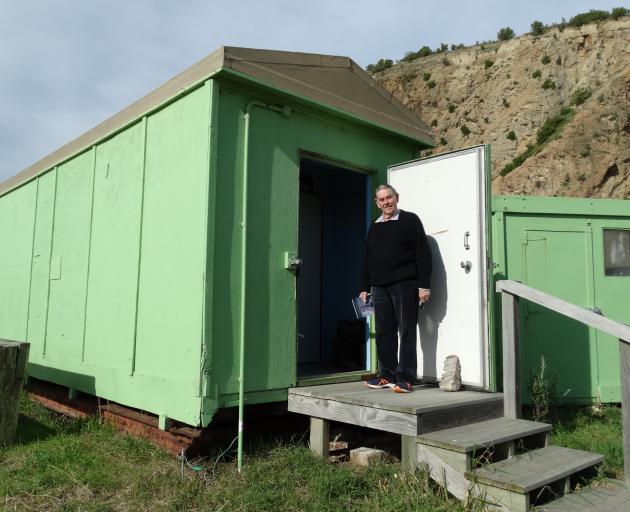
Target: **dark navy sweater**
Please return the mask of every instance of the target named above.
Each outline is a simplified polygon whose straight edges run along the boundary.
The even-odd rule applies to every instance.
[[[416,280],[419,288],[429,289],[432,266],[431,254],[422,223],[416,214],[400,210],[398,220],[391,220],[384,222],[373,222],[370,227],[366,242],[363,268],[360,291],[369,291],[372,286],[387,286],[403,280]]]

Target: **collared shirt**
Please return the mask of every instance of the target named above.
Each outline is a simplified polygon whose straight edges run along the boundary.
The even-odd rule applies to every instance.
[[[377,220],[376,218],[375,223],[380,223],[394,220],[398,220],[400,214],[400,210],[396,210],[396,213],[391,217],[389,219],[385,220],[383,215],[381,215]]]

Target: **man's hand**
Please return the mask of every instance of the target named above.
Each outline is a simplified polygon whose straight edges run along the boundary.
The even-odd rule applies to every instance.
[[[368,298],[367,300],[368,292],[366,291],[361,291],[359,295],[359,296],[364,303],[367,303]]]
[[[426,289],[420,288],[418,289],[419,299],[422,303],[426,303],[429,299],[430,295],[430,289]]]

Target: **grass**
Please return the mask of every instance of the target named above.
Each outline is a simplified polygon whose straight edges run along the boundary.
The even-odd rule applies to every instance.
[[[23,399],[17,445],[0,450],[0,510],[9,511],[164,511],[304,511],[347,512],[412,510],[416,511],[459,512],[479,510],[479,503],[470,503],[467,508],[430,482],[425,472],[404,473],[397,462],[388,462],[369,468],[356,468],[348,464],[330,464],[315,457],[301,441],[294,439],[258,445],[246,454],[243,474],[238,474],[232,460],[216,462],[213,458],[194,462],[203,469],[198,472],[186,467],[182,479],[180,462],[144,441],[127,436],[99,423],[96,419],[74,420],[59,416]],[[621,478],[623,471],[623,453],[620,409],[614,406],[592,410],[588,408],[559,409],[559,418],[555,420],[552,442],[559,445],[601,453],[606,456],[603,471],[605,476]]]
[[[606,406],[598,409],[582,408],[571,408],[561,409],[559,417],[554,423],[554,428],[552,436],[552,444],[588,451],[600,453],[606,457],[602,468],[604,476],[619,479],[623,478],[623,454],[621,409],[613,406]]]
[[[211,458],[197,463],[204,469],[195,472],[187,466],[182,479],[179,461],[144,441],[136,439],[99,424],[96,419],[74,420],[58,416],[24,399],[19,425],[18,443],[13,447],[0,449],[0,510],[69,511],[233,511],[397,511],[401,510],[463,512],[465,507],[429,481],[425,472],[403,473],[399,463],[391,462],[368,468],[356,468],[347,464],[329,464],[315,457],[303,443],[295,440],[258,445],[245,455],[243,474],[237,474],[235,462],[228,460],[217,463]]]

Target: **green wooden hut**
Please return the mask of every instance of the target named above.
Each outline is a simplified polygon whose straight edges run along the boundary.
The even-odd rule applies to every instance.
[[[353,325],[350,297],[355,296],[360,268],[357,262],[371,213],[370,188],[385,179],[388,165],[414,158],[419,150],[431,146],[431,130],[349,58],[309,54],[222,47],[135,103],[0,185],[0,338],[31,342],[29,375],[191,425],[207,425],[217,409],[239,403],[239,383],[244,381],[243,400],[248,404],[286,399],[287,388],[310,376],[358,378],[374,365],[365,327]],[[338,342],[340,336],[353,338],[360,351],[346,357]],[[298,271],[299,230],[309,256]],[[296,295],[304,303],[296,322]],[[315,288],[297,286],[298,277]]]

